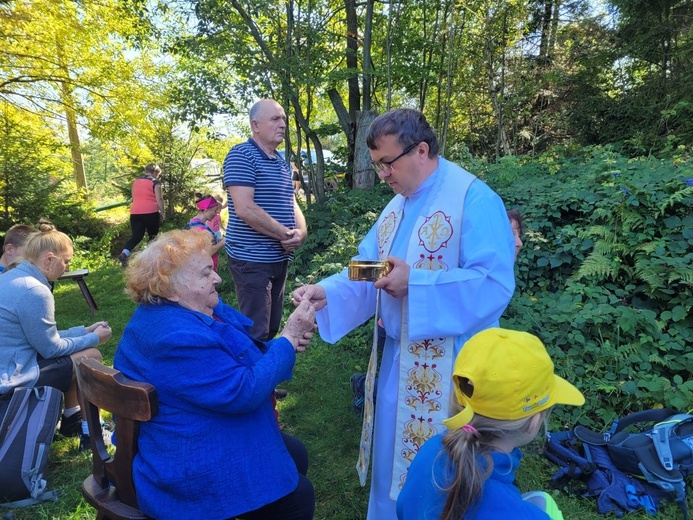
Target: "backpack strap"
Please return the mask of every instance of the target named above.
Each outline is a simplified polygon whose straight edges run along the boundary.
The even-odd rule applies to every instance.
[[[693,419],[693,416],[686,414],[677,414],[655,425],[652,430],[648,435],[653,441],[657,454],[662,465],[666,470],[670,471],[674,469],[674,462],[670,442],[671,437],[674,429],[679,426],[682,422]]]
[[[579,440],[585,444],[599,446],[604,446],[608,444],[611,436],[608,432],[603,434],[593,431],[579,424],[574,430],[575,437]]]
[[[607,442],[609,441],[612,436],[628,427],[638,423],[651,423],[664,421],[672,416],[679,414],[677,410],[667,408],[653,409],[636,412],[615,420],[610,429],[605,435]]]
[[[642,462],[639,467],[647,481],[659,487],[665,491],[675,494],[675,500],[679,505],[684,516],[684,520],[688,520],[688,512],[686,500],[686,483],[680,473],[681,478],[675,480],[673,479],[666,479],[661,476],[650,471]]]
[[[44,502],[48,501],[57,502],[59,494],[58,490],[52,490],[50,491],[46,491],[38,495],[37,496],[11,502],[6,502],[0,503],[0,507],[5,508],[14,508],[25,507],[38,504]]]
[[[588,476],[594,471],[595,467],[588,450],[585,451],[585,457],[581,456],[574,447],[576,443],[576,438],[571,430],[559,432],[548,433],[546,446],[544,452],[545,457],[555,464],[560,468],[551,478],[552,485],[557,488],[561,487],[563,481],[567,479],[578,479]]]
[[[212,234],[213,245],[218,244],[219,238],[212,228],[211,228],[205,223],[201,221],[197,220],[191,220],[185,225],[185,229],[189,230],[194,227],[198,227],[206,230]]]

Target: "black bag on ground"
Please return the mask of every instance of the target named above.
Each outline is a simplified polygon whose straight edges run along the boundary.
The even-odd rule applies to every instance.
[[[2,418],[0,429],[0,507],[21,507],[35,504],[49,500],[57,500],[57,491],[46,491],[47,484],[43,477],[61,408],[62,392],[52,387],[16,387],[3,415],[4,403],[0,407]]]
[[[600,513],[614,512],[618,516],[642,507],[650,514],[655,514],[661,500],[667,498],[678,503],[686,520],[688,516],[686,504],[686,479],[693,475],[693,415],[680,413],[671,409],[654,409],[634,413],[616,420],[606,433],[597,433],[579,425],[575,430],[549,434],[544,456],[561,467],[552,478],[553,487],[561,488],[574,479],[580,480],[586,484],[583,495],[596,497]],[[636,431],[627,431],[632,426]]]

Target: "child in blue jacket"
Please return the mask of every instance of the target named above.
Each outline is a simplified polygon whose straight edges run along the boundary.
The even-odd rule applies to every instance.
[[[518,448],[532,441],[546,422],[551,408],[556,404],[583,405],[584,397],[575,387],[554,373],[554,366],[541,341],[531,334],[492,327],[477,334],[466,343],[456,359],[454,377],[456,399],[463,410],[445,422],[449,432],[434,436],[422,446],[410,466],[406,482],[397,501],[398,520],[508,520],[554,520],[563,518],[549,494],[535,492],[523,496],[514,484],[516,471],[523,455]]]

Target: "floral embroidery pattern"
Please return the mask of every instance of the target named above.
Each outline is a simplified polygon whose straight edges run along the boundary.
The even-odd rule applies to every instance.
[[[432,414],[439,412],[443,409],[442,399],[444,395],[442,388],[443,376],[437,369],[436,360],[444,357],[446,353],[445,338],[438,338],[409,343],[407,350],[416,360],[407,373],[404,402],[412,411],[409,420],[405,422],[401,439],[403,446],[400,452],[401,457],[410,464],[422,444],[438,432]],[[405,482],[402,478],[401,485]]]
[[[397,220],[398,216],[393,212],[391,212],[383,219],[378,227],[377,235],[379,258],[382,259],[385,255],[386,246],[393,236],[396,229]],[[389,251],[389,247],[387,247],[387,251]]]

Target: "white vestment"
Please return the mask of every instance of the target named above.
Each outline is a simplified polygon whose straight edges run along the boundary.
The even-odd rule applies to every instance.
[[[458,267],[443,271],[410,269],[409,290],[408,335],[411,340],[439,337],[454,337],[454,357],[458,353],[463,343],[478,331],[496,326],[514,291],[514,238],[502,200],[479,179],[471,184],[465,198]],[[371,486],[368,514],[368,520],[396,520],[395,501],[390,498],[398,389],[402,383],[399,379],[399,359],[402,300],[382,293],[381,315],[387,335],[378,378]],[[372,317],[375,311],[375,290],[372,283],[349,281],[346,270],[319,282],[327,294],[327,306],[316,314],[320,335],[325,341],[333,343]],[[410,238],[418,218],[426,208],[429,191],[444,174],[453,175],[462,169],[439,157],[439,166],[405,202],[402,220],[397,230],[390,254],[405,259]],[[377,230],[375,225],[360,244],[357,259],[378,260]]]

